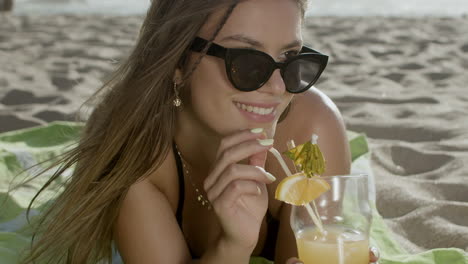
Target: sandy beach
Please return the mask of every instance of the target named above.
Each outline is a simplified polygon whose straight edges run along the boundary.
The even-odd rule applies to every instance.
[[[304,38],[307,45],[330,55],[330,63],[317,87],[330,96],[337,104],[345,118],[348,129],[364,133],[368,136],[372,152],[371,161],[376,180],[378,209],[400,243],[411,252],[443,247],[457,247],[468,251],[468,157],[468,18],[448,18],[426,17],[422,18],[346,17],[314,17],[307,20]],[[121,17],[82,15],[18,16],[10,14],[0,14],[0,132],[40,125],[56,120],[72,120],[79,107],[100,85],[116,65],[134,45],[142,20],[142,16],[127,16]]]

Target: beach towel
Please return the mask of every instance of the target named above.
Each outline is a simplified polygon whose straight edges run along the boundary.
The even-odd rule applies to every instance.
[[[0,134],[0,264],[14,264],[18,262],[20,252],[29,246],[32,232],[27,223],[25,215],[25,211],[30,201],[48,177],[53,174],[53,170],[9,193],[9,187],[18,184],[20,180],[25,178],[24,174],[17,177],[18,173],[40,162],[59,155],[72,148],[76,142],[83,127],[82,123],[64,122],[53,122],[44,126],[8,132]],[[348,136],[353,160],[352,173],[365,173],[369,175],[370,194],[373,207],[373,222],[371,228],[371,244],[379,248],[381,255],[380,264],[468,264],[468,256],[466,252],[460,249],[450,248],[441,248],[429,250],[418,254],[410,254],[393,239],[391,231],[386,225],[375,206],[375,189],[372,172],[370,165],[370,153],[365,135],[359,134],[349,131]],[[58,179],[56,184],[51,185],[48,189],[34,205],[31,215],[36,217],[48,202],[55,197],[61,190],[63,182],[73,173],[71,168]],[[257,257],[252,257],[250,264],[272,264],[272,261]],[[25,173],[32,175],[52,163],[47,162]],[[117,257],[113,263],[121,263],[121,259]]]

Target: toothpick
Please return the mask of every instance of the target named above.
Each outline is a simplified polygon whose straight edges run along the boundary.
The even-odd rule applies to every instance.
[[[324,231],[323,226],[320,219],[319,218],[314,212],[310,205],[308,203],[304,205],[306,208],[309,214],[312,218],[313,222],[315,223],[318,228],[320,233],[323,234],[324,234]]]
[[[318,137],[319,139],[318,135],[314,134],[313,134],[311,139],[311,143],[314,144],[318,144]],[[319,216],[318,210],[316,205],[315,200],[313,202],[312,200],[313,208],[317,216]],[[321,220],[319,217],[319,221],[322,226]],[[324,229],[320,230],[323,231],[323,230]],[[323,235],[323,232],[322,233]]]
[[[295,144],[294,139],[293,141],[292,139],[288,141],[287,144],[288,150],[290,150],[296,147]],[[295,165],[293,161],[295,172],[296,174],[299,171],[301,170],[296,166],[296,163]]]
[[[294,140],[292,140],[292,139],[288,141],[287,144],[289,150],[296,147]]]
[[[314,144],[318,144],[318,135],[314,134],[313,133],[311,143]]]
[[[318,228],[320,233],[324,234],[324,231],[322,223],[319,217],[319,216],[314,200],[313,202],[314,207],[315,209],[315,213],[314,211],[308,203],[304,205],[306,208],[313,221],[316,225]],[[275,148],[271,148],[270,147],[269,152],[273,154],[280,164],[282,168],[288,177],[292,175],[292,174],[281,155]],[[294,141],[291,141],[287,143],[292,145],[290,146],[295,146]]]
[[[317,216],[321,216],[319,215],[318,211],[315,201],[315,200],[312,201],[314,212],[315,212]],[[321,221],[320,217],[319,218],[320,223]]]

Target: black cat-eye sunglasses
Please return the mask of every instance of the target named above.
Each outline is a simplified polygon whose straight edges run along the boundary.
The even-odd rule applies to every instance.
[[[270,78],[275,70],[279,69],[287,90],[289,93],[300,93],[305,91],[315,84],[326,67],[328,60],[328,56],[310,48],[303,46],[299,54],[288,58],[283,62],[277,62],[268,54],[254,49],[238,48],[226,48],[213,42],[207,51],[207,55],[218,57],[224,59],[227,75],[233,86],[239,90],[248,92],[256,90],[263,86]],[[197,52],[201,52],[209,42],[197,36],[191,46],[191,50]]]

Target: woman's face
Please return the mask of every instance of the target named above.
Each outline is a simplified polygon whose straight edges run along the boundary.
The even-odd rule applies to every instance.
[[[234,88],[227,76],[223,59],[206,55],[191,76],[190,84],[191,101],[186,110],[195,118],[217,133],[223,135],[243,129],[248,129],[260,127],[265,128],[270,134],[274,133],[278,119],[294,95],[287,92],[282,78],[277,68],[266,84],[257,90],[249,92],[240,91]],[[244,48],[255,49],[267,53],[276,61],[284,61],[288,53],[297,53],[302,47],[301,23],[302,21],[300,8],[295,0],[250,0],[241,2],[234,10],[224,26],[217,36],[214,42],[227,48]],[[226,10],[224,9],[213,14],[198,34],[201,38],[210,39]],[[189,64],[194,63],[200,54],[192,53]]]

